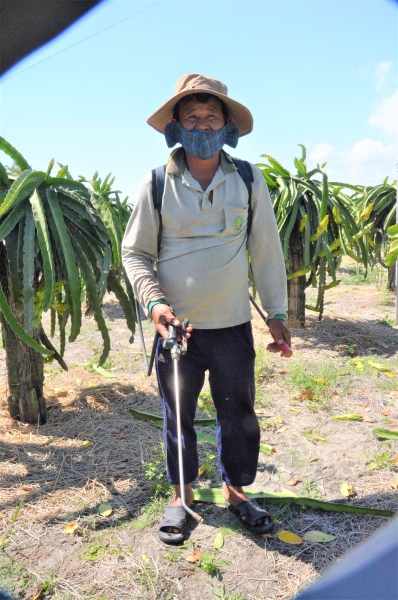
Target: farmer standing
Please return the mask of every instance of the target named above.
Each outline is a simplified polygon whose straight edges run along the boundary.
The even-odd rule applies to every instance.
[[[228,507],[252,531],[264,533],[272,529],[272,521],[268,513],[244,494],[242,487],[250,485],[255,479],[259,454],[260,430],[255,411],[254,352],[248,287],[247,228],[252,210],[252,220],[248,242],[252,270],[259,297],[268,317],[267,324],[274,339],[272,350],[277,352],[285,341],[290,347],[290,333],[285,323],[287,307],[286,273],[277,227],[269,194],[262,173],[253,165],[249,165],[252,175],[250,211],[248,188],[232,158],[222,149],[225,144],[235,148],[240,137],[252,132],[253,120],[248,108],[228,97],[227,87],[221,81],[191,72],[180,78],[175,87],[175,95],[158,109],[146,122],[165,136],[168,147],[182,144],[172,152],[166,166],[161,216],[155,206],[153,175],[148,175],[141,184],[123,242],[123,262],[136,296],[153,320],[159,334],[167,340],[169,323],[180,329],[183,318],[189,318],[187,354],[179,362],[179,376],[184,467],[185,497],[188,506],[193,502],[192,482],[196,479],[198,470],[196,435],[193,425],[198,398],[208,369],[210,387],[217,414],[217,441],[224,496]],[[164,511],[158,530],[159,538],[167,543],[178,543],[184,539],[187,515],[181,504],[179,480],[173,370],[170,352],[159,343],[156,356],[156,368],[164,415],[164,440],[168,481],[175,486],[174,497]]]

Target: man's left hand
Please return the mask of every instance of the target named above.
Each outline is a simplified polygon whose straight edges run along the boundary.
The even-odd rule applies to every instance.
[[[291,335],[288,327],[284,320],[275,318],[277,319],[269,319],[267,323],[270,332],[274,340],[273,343],[268,344],[267,349],[272,352],[281,352],[283,356],[287,357],[291,357],[291,351],[289,352],[286,348],[286,344],[290,351],[291,345]]]

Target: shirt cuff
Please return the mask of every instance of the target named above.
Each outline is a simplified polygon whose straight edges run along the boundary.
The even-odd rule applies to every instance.
[[[147,309],[150,316],[151,315],[153,307],[157,304],[168,304],[164,298],[160,298],[162,299],[158,299],[150,302],[149,301]]]
[[[282,314],[277,314],[272,317],[267,319],[267,322],[272,319],[280,319],[284,321],[286,321],[286,315]]]

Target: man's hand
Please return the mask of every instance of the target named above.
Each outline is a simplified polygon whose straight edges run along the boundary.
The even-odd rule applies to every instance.
[[[153,321],[158,332],[164,339],[168,339],[168,326],[173,325],[177,330],[177,334],[179,338],[181,335],[181,323],[171,311],[169,306],[166,304],[155,304],[152,309],[152,315]],[[190,338],[190,333],[193,328],[191,324],[189,324],[186,330],[186,338]]]
[[[270,332],[274,340],[273,343],[268,344],[267,349],[271,352],[281,352],[283,357],[289,357],[293,354],[290,348],[291,344],[291,335],[289,329],[284,320],[280,319],[269,319],[267,323]]]

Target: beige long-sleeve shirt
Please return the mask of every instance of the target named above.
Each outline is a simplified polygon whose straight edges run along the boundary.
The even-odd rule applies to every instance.
[[[211,329],[239,325],[251,319],[248,289],[248,264],[246,248],[246,233],[248,213],[248,191],[231,158],[221,150],[219,168],[205,192],[186,168],[184,149],[179,148],[171,154],[166,170],[162,210],[163,230],[159,255],[158,244],[159,217],[152,200],[151,173],[146,177],[140,186],[132,215],[127,226],[123,242],[123,263],[139,302],[146,309],[150,302],[164,297],[173,307],[180,320],[187,317],[195,328]],[[262,305],[269,318],[287,312],[287,291],[285,265],[276,223],[269,193],[261,172],[252,164],[254,180],[252,187],[253,222],[249,238],[249,245],[253,275]]]

